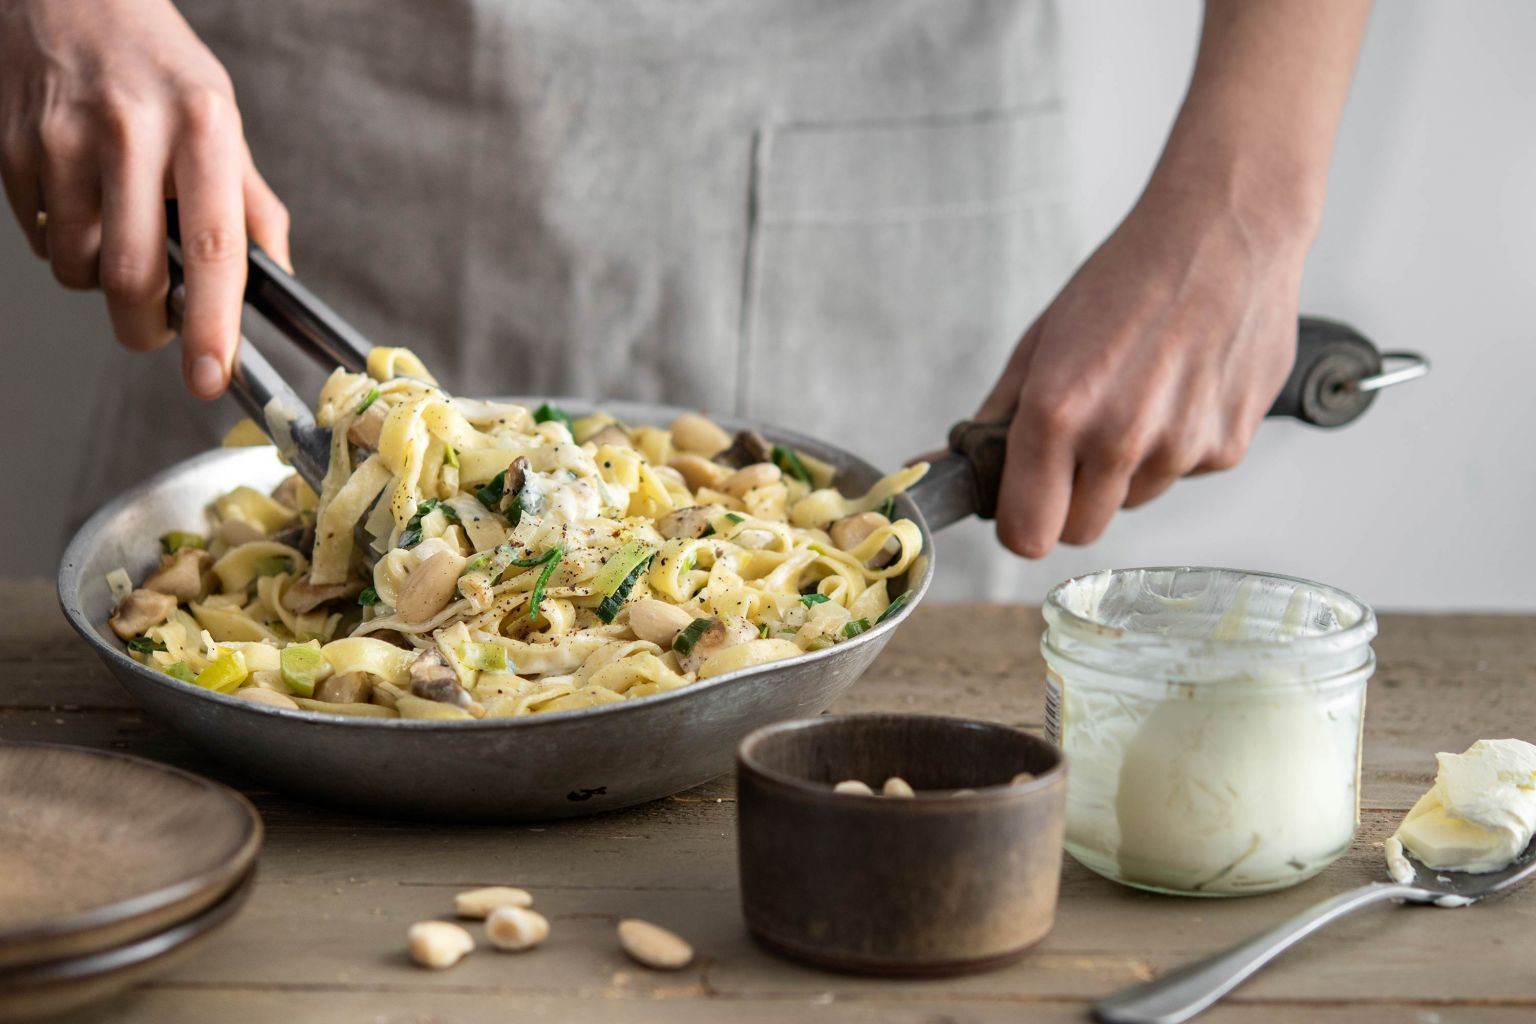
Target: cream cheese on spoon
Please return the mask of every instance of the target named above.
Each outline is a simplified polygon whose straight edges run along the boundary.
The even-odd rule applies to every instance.
[[[1536,830],[1536,745],[1517,739],[1478,740],[1463,754],[1437,753],[1438,769],[1434,786],[1414,804],[1394,836],[1385,845],[1389,873],[1396,883],[1409,884],[1415,872],[1404,853],[1410,853],[1429,869],[1485,874],[1503,869],[1515,860],[1530,843]]]

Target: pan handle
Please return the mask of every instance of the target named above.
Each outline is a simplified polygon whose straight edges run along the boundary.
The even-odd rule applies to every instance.
[[[1297,356],[1289,378],[1266,416],[1294,418],[1318,427],[1337,428],[1363,415],[1381,387],[1422,376],[1430,367],[1426,359],[1413,353],[1388,353],[1385,358],[1406,361],[1406,367],[1384,374],[1383,355],[1360,331],[1336,321],[1305,317],[1298,321]],[[908,492],[921,510],[931,530],[938,530],[972,514],[984,519],[994,519],[1004,466],[1008,423],[964,421],[953,426],[948,440],[951,454],[934,462],[925,478]]]

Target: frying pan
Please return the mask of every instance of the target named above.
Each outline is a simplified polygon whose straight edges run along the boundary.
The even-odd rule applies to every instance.
[[[129,657],[107,624],[114,602],[104,577],[119,566],[138,580],[158,563],[160,536],[173,529],[204,529],[207,505],[240,484],[269,490],[290,473],[273,448],[218,449],[181,462],[107,503],[80,529],[66,550],[59,574],[59,599],[69,621],[123,685],[149,712],[207,753],[271,787],[304,798],[383,814],[468,822],[534,820],[594,814],[657,799],[697,785],[730,769],[736,740],[761,725],[820,713],[851,687],[921,600],[933,579],[933,531],[971,514],[992,515],[1001,474],[1005,428],[995,424],[960,424],[951,435],[952,454],[937,461],[926,478],[896,500],[896,512],[917,524],[925,551],[893,588],[912,592],[904,608],[873,629],[824,650],[715,677],[673,691],[591,708],[467,722],[349,717],[271,708],[207,690],[147,668]],[[1357,331],[1325,321],[1302,321],[1296,370],[1271,415],[1291,415],[1319,425],[1337,425],[1363,412],[1383,377],[1382,356]],[[338,317],[254,251],[248,304],[297,306],[303,315],[286,317],[289,336],[339,337],[337,330],[313,330],[315,322]],[[720,418],[728,430],[752,429],[834,466],[843,492],[860,494],[882,476],[879,470],[840,447],[764,424]],[[242,345],[234,390],[258,417],[292,394],[248,342]],[[630,425],[665,425],[687,410],[656,405],[604,401],[600,407]],[[595,411],[590,401],[551,399],[578,416]]]

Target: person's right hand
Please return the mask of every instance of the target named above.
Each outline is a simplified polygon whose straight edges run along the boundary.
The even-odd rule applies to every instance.
[[[164,198],[178,197],[186,291],[182,367],[188,388],[201,398],[214,398],[225,390],[238,341],[248,234],[285,267],[288,263],[288,213],[253,166],[228,74],[168,0],[0,0],[0,173],[8,199],[32,247],[67,288],[104,290],[115,333],[126,347],[147,352],[169,341],[165,307],[168,285]]]

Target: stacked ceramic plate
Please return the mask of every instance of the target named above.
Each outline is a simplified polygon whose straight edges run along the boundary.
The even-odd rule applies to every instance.
[[[0,743],[0,1021],[55,1014],[106,997],[169,967],[235,914],[247,896],[262,835],[261,819],[245,798],[221,785],[155,762],[83,748]]]

